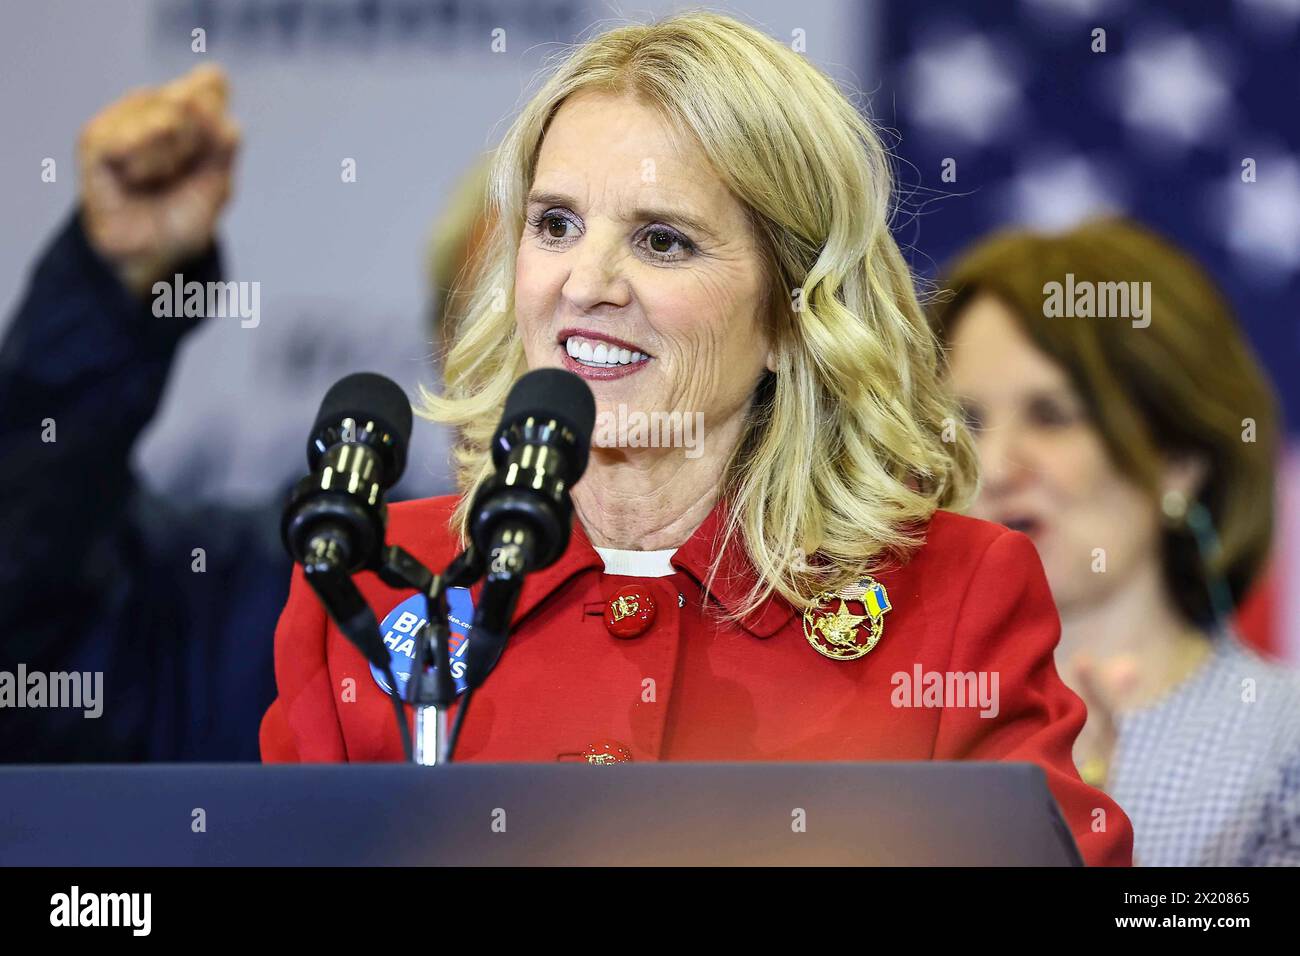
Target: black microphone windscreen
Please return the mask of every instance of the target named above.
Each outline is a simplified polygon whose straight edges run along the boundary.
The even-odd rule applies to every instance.
[[[583,447],[589,445],[594,428],[596,413],[595,399],[589,386],[578,376],[566,370],[557,368],[543,368],[528,372],[518,380],[507,397],[502,422],[507,425],[528,416],[550,416],[560,419],[576,432]]]
[[[348,375],[336,382],[325,395],[312,430],[313,437],[324,427],[334,426],[345,417],[353,417],[360,424],[367,420],[373,420],[393,435],[403,452],[409,443],[413,421],[413,414],[409,400],[403,390],[393,380],[376,373],[362,372]]]

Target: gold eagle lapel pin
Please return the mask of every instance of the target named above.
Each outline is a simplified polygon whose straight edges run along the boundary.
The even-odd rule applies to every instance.
[[[872,577],[866,576],[839,591],[825,591],[817,596],[803,614],[803,633],[813,648],[830,659],[843,661],[861,658],[877,645],[883,633],[885,613],[892,609],[885,588]],[[838,607],[832,606],[838,600]]]

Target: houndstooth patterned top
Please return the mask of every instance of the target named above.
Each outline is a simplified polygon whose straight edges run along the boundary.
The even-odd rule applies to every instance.
[[[1300,672],[1267,662],[1229,634],[1214,638],[1214,651],[1190,678],[1152,706],[1120,716],[1108,792],[1127,813],[1135,829],[1134,864],[1148,866],[1300,866]]]

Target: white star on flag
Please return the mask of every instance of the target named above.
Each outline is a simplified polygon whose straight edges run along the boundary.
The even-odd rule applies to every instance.
[[[1208,55],[1202,45],[1189,35],[1182,34],[1137,42],[1124,57],[1121,68],[1122,86],[1113,93],[1118,94],[1120,114],[1129,126],[1183,146],[1214,139],[1214,132],[1228,117],[1231,95],[1223,62]]]
[[[970,34],[958,38],[932,43],[913,56],[903,69],[904,87],[910,99],[909,107],[913,118],[938,132],[952,134],[977,144],[988,142],[999,133],[1020,102],[1020,87],[1012,77],[1007,55],[981,36]]]
[[[1239,170],[1210,196],[1210,216],[1219,228],[1222,244],[1233,254],[1239,267],[1250,271],[1258,280],[1280,282],[1300,268],[1300,163],[1295,156],[1269,152],[1256,157],[1255,182],[1242,182]]]
[[[1123,209],[1122,188],[1114,177],[1105,174],[1092,162],[1079,155],[1062,154],[1055,156],[1042,155],[1028,161],[1008,186],[1002,203],[1012,212],[1014,220],[1031,227],[1053,231],[1067,229],[1092,216],[1117,212]]]

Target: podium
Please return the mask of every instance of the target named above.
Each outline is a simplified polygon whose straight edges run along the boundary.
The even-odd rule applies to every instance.
[[[394,764],[266,766],[252,765],[130,765],[27,766],[0,768],[0,866],[638,865],[1081,865],[1080,854],[1038,767],[1029,763],[828,763],[455,764],[436,768]]]

